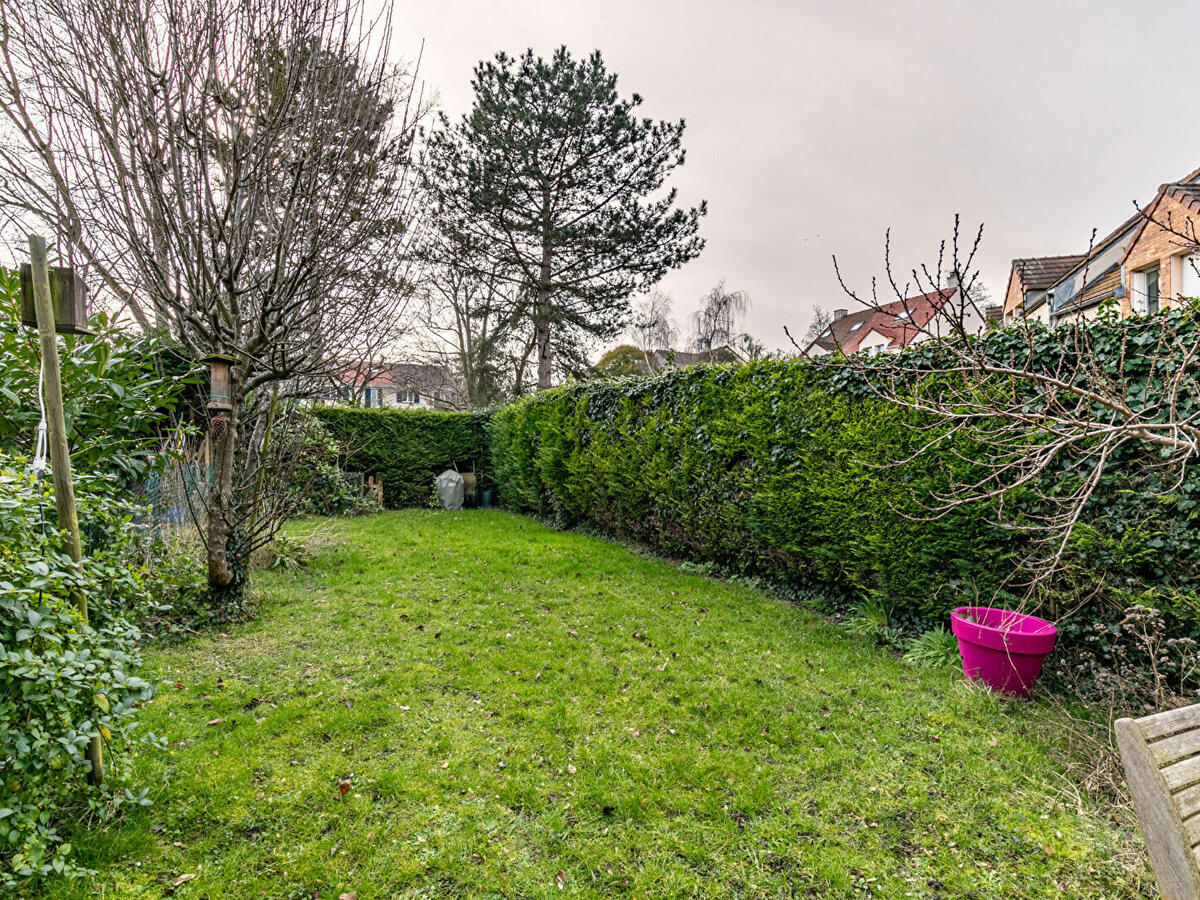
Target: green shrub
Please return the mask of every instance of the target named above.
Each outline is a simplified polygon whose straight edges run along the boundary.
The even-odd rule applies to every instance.
[[[941,668],[949,668],[959,665],[960,656],[956,637],[941,624],[911,639],[903,656],[903,661],[920,668],[936,669]]]
[[[108,538],[76,568],[66,553],[52,516],[53,500],[27,471],[23,460],[0,457],[0,885],[8,890],[49,873],[82,874],[72,862],[70,845],[61,841],[60,828],[88,809],[107,817],[123,802],[142,802],[146,796],[89,786],[85,777],[90,768],[84,754],[91,737],[100,736],[107,752],[117,759],[133,741],[137,705],[153,695],[153,686],[136,675],[140,631],[128,620],[147,600],[140,569],[129,564],[120,534],[128,534],[128,510],[96,479],[81,478],[79,494],[81,520]],[[74,601],[81,593],[88,598],[89,621],[84,623]]]
[[[935,522],[919,521],[912,489],[930,490],[945,482],[945,460],[919,456],[903,467],[883,464],[912,455],[921,437],[907,426],[906,411],[835,388],[831,370],[800,363],[758,362],[742,366],[690,368],[654,376],[572,386],[538,394],[494,412],[488,428],[492,465],[504,504],[570,525],[589,523],[652,545],[671,555],[795,583],[815,580],[839,586],[853,606],[872,593],[888,603],[895,625],[908,628],[945,613],[968,586],[995,589],[1011,568],[1012,536],[989,525],[984,510],[964,509]]]
[[[1060,622],[1068,646],[1077,624],[1120,622],[1130,604],[1128,591],[1152,588],[1172,637],[1200,637],[1200,477],[1193,468],[1179,486],[1131,443],[1107,473],[1070,545],[1064,573],[1028,598],[1013,573],[1030,542],[1029,532],[997,525],[995,502],[982,502],[930,517],[926,504],[951,484],[971,482],[988,450],[971,431],[956,432],[931,450],[918,452],[936,433],[915,411],[879,400],[860,372],[839,364],[766,361],[737,366],[707,367],[557,388],[494,411],[488,425],[491,464],[504,504],[569,526],[590,525],[652,545],[668,555],[796,585],[816,581],[830,586],[826,608],[852,614],[869,602],[887,610],[887,623],[874,630],[890,643],[943,623],[956,605],[987,603],[1021,606]],[[1043,512],[1025,492],[1007,497],[1007,511],[1030,518]],[[1067,338],[1047,333],[1045,353],[1063,352]],[[924,356],[912,355],[916,378]]]
[[[94,335],[59,337],[65,418],[70,436],[72,467],[79,472],[102,472],[117,477],[124,488],[141,486],[152,469],[161,462],[161,445],[176,424],[179,402],[197,391],[197,373],[172,341],[156,332],[130,333],[115,327],[102,313],[88,320]],[[37,330],[20,324],[19,280],[16,274],[0,268],[0,452],[29,455],[33,450],[33,441],[40,415],[38,399],[40,348]]]
[[[345,471],[373,475],[382,479],[385,507],[425,506],[434,478],[442,471],[457,465],[460,471],[479,471],[486,460],[484,424],[485,416],[478,413],[413,410],[361,409],[322,406],[314,409],[314,413],[341,447],[342,467]]]

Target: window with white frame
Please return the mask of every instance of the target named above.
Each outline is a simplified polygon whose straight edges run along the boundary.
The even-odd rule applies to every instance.
[[[1154,267],[1134,272],[1132,276],[1130,297],[1131,309],[1134,314],[1147,315],[1158,311],[1160,303],[1160,295],[1159,266]]]
[[[1177,285],[1173,293],[1188,299],[1200,299],[1200,253],[1194,253],[1177,258],[1179,262],[1177,278],[1173,278],[1173,285]]]

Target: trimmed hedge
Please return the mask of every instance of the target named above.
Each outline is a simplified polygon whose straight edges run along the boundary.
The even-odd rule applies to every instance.
[[[383,482],[385,507],[393,508],[428,504],[436,475],[456,464],[460,471],[479,471],[486,458],[484,416],[478,413],[425,410],[364,409],[320,406],[312,410],[342,448],[344,456],[343,469],[378,476]]]
[[[984,509],[962,509],[935,522],[914,521],[913,482],[931,489],[945,482],[948,458],[925,456],[900,469],[878,465],[911,454],[919,435],[904,425],[905,410],[833,388],[831,371],[802,363],[760,362],[740,366],[691,368],[655,376],[578,385],[542,393],[495,411],[489,426],[492,467],[506,505],[571,524],[590,523],[652,545],[665,553],[792,581],[814,580],[847,588],[854,595],[878,593],[909,621],[931,617],[956,604],[964,593],[995,590],[1012,566],[1012,535],[987,523]]]
[[[845,367],[766,361],[737,366],[691,368],[664,374],[569,386],[523,399],[493,413],[488,429],[492,466],[504,504],[568,525],[587,524],[652,545],[667,554],[791,582],[815,581],[841,589],[843,605],[874,599],[889,609],[892,623],[909,629],[940,621],[952,606],[1004,598],[1026,536],[995,525],[987,502],[963,507],[931,522],[916,502],[952,482],[966,482],[983,451],[964,433],[898,467],[890,461],[910,458],[932,436],[905,421],[916,413],[873,398],[865,383]],[[1125,608],[1139,601],[1168,611],[1173,634],[1200,634],[1199,573],[1195,556],[1198,477],[1170,496],[1158,482],[1167,477],[1131,452],[1107,477],[1073,543],[1066,575],[1041,593],[1041,611],[1060,622],[1077,612],[1080,627],[1120,621]],[[1014,497],[1009,502],[1035,514],[1030,498]]]

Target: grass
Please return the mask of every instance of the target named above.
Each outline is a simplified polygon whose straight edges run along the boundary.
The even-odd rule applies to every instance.
[[[1065,779],[1060,748],[1045,738],[1049,706],[1003,700],[957,683],[953,674],[916,670],[798,608],[755,591],[694,575],[599,539],[557,532],[500,511],[444,513],[408,511],[337,523],[342,542],[323,551],[303,571],[259,573],[261,616],[247,625],[148,655],[164,687],[144,713],[145,728],[170,737],[170,752],[142,752],[120,776],[149,789],[155,804],[109,826],[83,829],[72,839],[81,862],[99,870],[89,885],[50,884],[46,896],[162,897],[180,874],[196,876],[174,890],[179,898],[333,898],[353,890],[359,899],[403,897],[1123,897],[1152,895],[1139,841]]]

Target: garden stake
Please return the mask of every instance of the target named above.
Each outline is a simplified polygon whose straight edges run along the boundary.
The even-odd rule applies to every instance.
[[[32,282],[43,366],[46,415],[55,501],[59,524],[67,539],[67,549],[77,568],[81,565],[82,551],[64,416],[61,378],[45,242],[40,236],[30,235],[29,241],[32,269]],[[104,775],[101,743],[98,735],[91,738],[86,752],[92,768],[88,779],[97,784],[103,783]],[[88,623],[87,597],[81,591],[75,599],[83,623]]]

